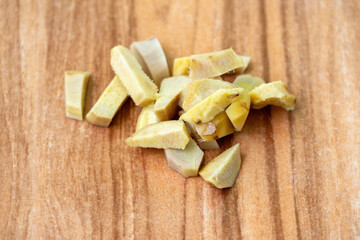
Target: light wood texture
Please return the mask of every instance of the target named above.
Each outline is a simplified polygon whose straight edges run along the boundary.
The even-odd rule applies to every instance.
[[[201,0],[162,1],[94,1],[64,0],[60,1],[0,0],[0,7],[0,136],[0,239],[254,239],[360,239],[360,233],[360,67],[360,2],[355,0],[343,1],[268,0],[242,1]],[[225,190],[215,189],[198,177],[185,179],[167,167],[163,150],[129,148],[123,141],[135,131],[136,119],[141,110],[128,99],[108,129],[65,118],[63,71],[72,69],[92,72],[86,110],[91,107],[114,76],[110,63],[110,49],[117,44],[130,45],[132,41],[145,39],[154,34],[163,45],[171,67],[173,58],[233,47],[239,54],[252,56],[250,72],[269,81],[283,80],[297,97],[297,107],[293,113],[274,107],[251,112],[242,132],[220,141],[223,150],[235,143],[240,142],[243,163],[235,187]],[[220,151],[206,152],[206,161],[217,155]]]

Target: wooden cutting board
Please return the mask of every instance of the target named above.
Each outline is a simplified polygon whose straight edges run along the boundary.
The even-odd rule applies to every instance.
[[[1,0],[0,5],[0,158],[0,239],[254,239],[360,239],[360,113],[359,109],[360,99],[360,1],[297,1],[293,0],[225,1],[217,0],[147,1],[81,1],[71,0],[55,1]],[[107,129],[64,117],[64,70],[86,70],[92,73],[87,100],[87,110],[92,106],[114,75],[110,65],[110,49],[117,44],[128,46],[134,41],[146,39],[154,34],[161,41],[171,67],[173,58],[233,47],[236,52],[252,57],[250,73],[263,77],[268,82],[282,79],[297,97],[296,111],[287,112],[274,106],[251,112],[243,131],[219,141],[222,147],[221,151],[206,152],[205,162],[239,141],[243,161],[241,170],[234,188],[219,190],[204,182],[200,177],[186,179],[168,168],[162,150],[129,148],[123,141],[133,133],[140,109],[129,99]]]

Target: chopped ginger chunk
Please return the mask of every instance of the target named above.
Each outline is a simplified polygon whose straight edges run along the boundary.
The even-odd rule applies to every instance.
[[[90,111],[86,116],[87,121],[95,125],[106,127],[110,124],[113,118],[119,110],[127,98],[128,94],[126,90],[122,84],[118,76],[115,76]]]
[[[90,74],[89,72],[73,71],[65,71],[65,95],[66,115],[67,117],[79,120],[83,120],[83,116],[84,104],[85,94]]]

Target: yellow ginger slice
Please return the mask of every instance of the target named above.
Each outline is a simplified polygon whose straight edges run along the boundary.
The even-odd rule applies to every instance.
[[[128,94],[126,90],[120,80],[118,76],[115,76],[102,94],[98,100],[86,116],[87,121],[95,125],[106,127],[110,124],[113,118],[119,110],[124,102],[127,100]]]
[[[222,153],[203,167],[200,169],[199,175],[207,182],[212,184],[216,187],[221,189],[231,187],[235,184],[236,179],[240,170],[241,165],[241,161],[239,144],[236,144]]]
[[[151,124],[159,122],[159,120],[156,115],[154,111],[154,104],[151,104],[143,108],[137,120],[136,131],[137,131],[146,126]]]
[[[173,70],[173,75],[183,75],[188,76],[191,63],[191,57],[180,57],[182,58],[178,58],[174,59]],[[234,70],[235,73],[240,73],[244,72],[247,68],[250,62],[251,58],[247,56],[237,56],[242,62],[242,66],[239,67],[235,69]]]
[[[179,96],[182,91],[191,81],[190,77],[182,76],[176,76],[174,77],[167,78],[162,81],[159,94],[160,96],[155,103],[154,110],[156,115],[160,121],[168,120],[172,118],[175,114],[178,106],[178,102]]]
[[[190,57],[183,57],[181,58],[176,58],[174,59],[173,70],[173,74],[174,76],[179,75],[184,75],[188,76],[189,74],[189,70],[191,61]]]
[[[245,91],[248,92],[252,91],[255,88],[265,83],[263,79],[259,77],[252,76],[251,74],[243,74],[245,75],[241,75],[236,78],[233,83],[234,87],[240,87],[244,88]]]
[[[79,120],[83,120],[83,115],[85,95],[86,90],[90,74],[89,72],[75,71],[65,71],[65,97],[66,115],[67,117]]]
[[[251,104],[252,108],[257,109],[263,108],[268,105],[273,105],[281,107],[287,110],[293,110],[295,106],[296,98],[293,94],[289,93],[289,92],[282,81],[276,81],[271,83],[263,84],[249,92],[249,96],[251,97]]]
[[[230,120],[236,131],[241,131],[244,125],[250,110],[250,97],[246,91],[243,91],[243,92],[240,96],[237,101],[233,103],[226,109],[226,113]]]
[[[168,166],[180,174],[187,178],[188,177],[197,176],[201,162],[205,153],[201,150],[193,139],[191,139],[184,150],[174,149],[164,149],[165,153],[168,164]]]
[[[146,40],[132,43],[130,47],[131,50],[140,64],[145,73],[150,76],[150,77],[155,83],[159,87],[162,80],[165,78],[169,77],[169,70],[165,54],[160,43],[156,37],[152,36],[152,37]]]
[[[201,149],[205,150],[209,150],[220,149],[220,147],[216,140],[208,141],[206,141],[202,139],[200,139],[199,141],[198,139],[198,144]]]
[[[203,150],[207,150],[218,149],[220,148],[219,145],[216,140],[207,141],[201,138],[201,137],[197,132],[195,128],[195,124],[185,122],[188,133],[192,136],[191,137],[195,139],[198,144],[199,147]]]
[[[157,97],[157,87],[154,83],[143,71],[140,65],[131,51],[126,48],[122,46],[115,46],[111,51],[111,65],[115,72],[119,77],[126,89],[129,94],[137,106],[145,106],[155,101]]]
[[[189,142],[190,138],[185,125],[183,121],[177,120],[172,120],[151,124],[146,126],[134,133],[132,137],[128,138],[126,141],[128,145],[133,147],[156,148],[162,148],[164,149],[169,148],[180,149],[184,149]]]
[[[243,62],[243,66],[240,67],[235,69],[236,70],[234,70],[236,74],[241,73],[243,73],[247,68],[250,62],[251,58],[248,56],[238,56],[242,61]]]
[[[186,111],[188,110],[203,100],[207,97],[215,92],[220,89],[226,89],[233,88],[232,84],[228,82],[222,80],[218,80],[207,78],[204,79],[196,80],[190,83],[181,94],[179,104]]]
[[[181,116],[180,119],[185,121],[190,122],[197,124],[204,123],[211,121],[217,114],[223,111],[232,103],[236,101],[243,92],[243,88],[234,88],[232,89],[220,89],[203,100],[190,109]]]
[[[203,54],[193,55],[190,57],[191,61],[189,74],[190,78],[199,79],[209,77],[214,77],[219,76],[240,67],[243,67],[243,62],[236,54],[232,48],[224,50],[221,51]]]
[[[218,139],[233,133],[234,132],[234,128],[230,120],[225,112],[221,112],[215,116],[211,121],[206,123],[196,124],[195,127],[197,132],[201,137],[203,139],[206,141],[210,141]]]

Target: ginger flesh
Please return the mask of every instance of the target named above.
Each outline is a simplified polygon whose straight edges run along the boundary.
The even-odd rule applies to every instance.
[[[98,100],[86,116],[87,121],[92,124],[105,127],[109,126],[113,118],[126,100],[128,96],[127,92],[117,75],[113,79],[104,91]]]
[[[240,67],[243,67],[243,63],[242,59],[237,56],[233,49],[228,49],[221,51],[203,54],[194,55],[190,56],[191,61],[189,73],[189,76],[194,79],[199,79],[209,77],[215,77],[229,72]]]
[[[240,151],[239,144],[236,144],[219,155],[203,167],[200,169],[199,174],[205,181],[210,183],[214,185],[215,187],[220,188],[225,188],[232,187],[235,183],[237,177],[240,170],[241,162]]]
[[[115,72],[119,77],[126,89],[130,96],[133,100],[137,106],[146,106],[154,102],[157,98],[157,93],[158,89],[154,82],[145,74],[135,57],[130,50],[122,46],[115,46],[111,51],[111,64]]]
[[[184,149],[189,142],[190,138],[185,125],[183,121],[179,120],[168,120],[170,121],[165,121],[148,125],[142,128],[138,131],[134,133],[132,137],[129,137],[126,141],[128,145],[133,147],[154,148],[167,149],[165,148]]]
[[[165,149],[165,153],[169,167],[173,169],[185,177],[190,177],[198,175],[199,168],[203,158],[204,153],[192,138],[189,142],[184,150],[174,149]]]
[[[90,76],[90,72],[74,71],[65,71],[65,97],[66,115],[67,117],[83,121],[83,116],[85,96],[88,80]]]
[[[295,109],[296,98],[293,94],[289,93],[289,92],[282,81],[277,81],[269,83],[260,85],[248,93],[251,98],[251,107],[255,109],[259,109],[264,107],[268,105],[273,105],[281,107],[289,111]]]

